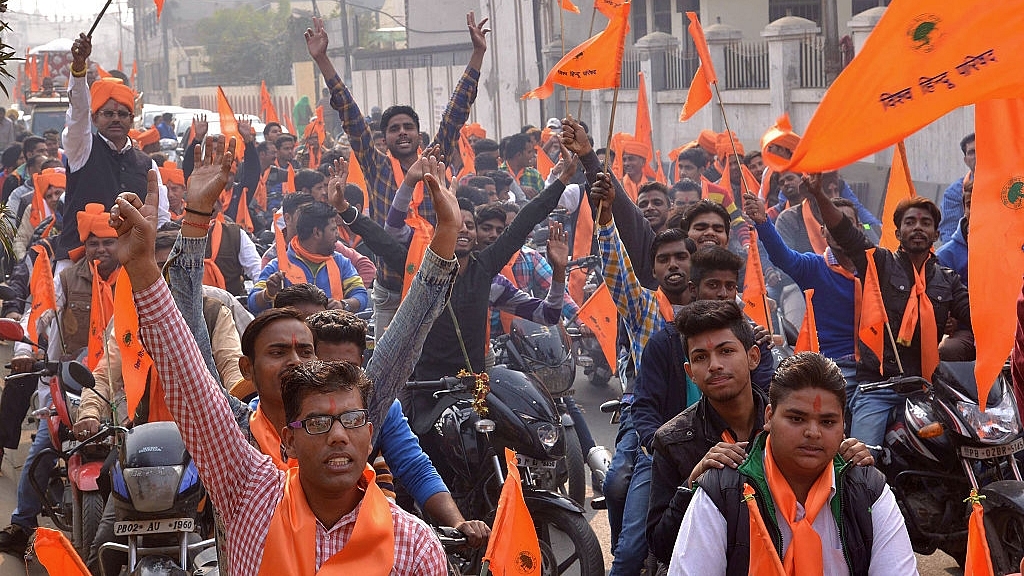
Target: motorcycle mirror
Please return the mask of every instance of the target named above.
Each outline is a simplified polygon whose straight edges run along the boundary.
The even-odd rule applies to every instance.
[[[72,361],[65,364],[63,377],[65,382],[72,381],[80,384],[83,388],[87,388],[91,389],[95,387],[95,379],[91,371],[83,364],[77,361]]]
[[[6,318],[0,318],[0,338],[11,341],[23,341],[26,339],[25,332],[20,323],[12,319]]]

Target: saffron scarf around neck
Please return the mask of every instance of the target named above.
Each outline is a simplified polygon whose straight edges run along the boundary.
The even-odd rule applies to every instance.
[[[788,524],[792,532],[792,536],[782,560],[786,575],[823,574],[823,562],[821,538],[813,528],[813,524],[818,515],[828,504],[831,493],[834,471],[831,461],[812,485],[803,505],[804,518],[796,520],[798,502],[795,493],[775,461],[772,446],[772,439],[769,433],[766,443],[764,462],[765,477],[779,517]],[[751,541],[751,547],[755,546],[755,542]]]
[[[262,406],[258,406],[256,410],[250,417],[249,424],[251,433],[262,453],[270,457],[277,468],[281,470],[287,470],[298,465],[298,460],[291,458],[285,459],[283,452],[279,433],[262,410]]]
[[[666,295],[660,287],[655,292],[656,297],[658,304],[660,313],[665,322],[669,323],[673,322],[675,314],[673,306]]]
[[[353,574],[361,576],[383,576],[391,573],[394,563],[394,526],[389,502],[375,482],[375,471],[367,464],[357,488],[364,490],[354,528],[348,541],[340,551],[323,561],[318,570],[316,564],[316,542],[317,520],[308,503],[301,485],[298,466],[287,471],[283,497],[274,512],[266,538],[259,575],[263,576],[296,575],[339,576]]]
[[[291,241],[289,245],[292,249],[297,257],[307,262],[321,266],[326,265],[330,284],[330,292],[329,297],[341,301],[344,297],[344,286],[339,267],[333,253],[329,255],[316,254],[309,251],[302,247],[297,235],[292,237]],[[317,271],[311,269],[313,276],[313,283],[315,283]]]
[[[912,265],[914,276],[914,281],[903,316],[897,339],[898,344],[904,346],[910,346],[916,328],[920,324],[921,375],[926,379],[930,380],[939,362],[938,347],[938,331],[933,307],[931,301],[926,292],[927,284],[925,271],[926,261],[919,269]]]

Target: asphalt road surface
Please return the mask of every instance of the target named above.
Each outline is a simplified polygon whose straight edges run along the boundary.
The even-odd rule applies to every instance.
[[[604,388],[597,388],[589,384],[581,373],[576,382],[576,399],[582,410],[596,442],[612,451],[617,427],[609,423],[608,415],[600,414],[599,407],[602,402],[617,397],[618,380],[613,378],[609,386]],[[17,482],[30,442],[30,435],[35,427],[25,424],[21,446],[16,450],[7,450],[0,467],[0,527],[6,526],[16,503]],[[588,484],[587,519],[601,543],[606,569],[611,567],[610,535],[606,512],[590,510],[589,502],[592,492]],[[927,556],[918,556],[919,572],[925,576],[953,574],[962,574],[952,559],[940,552]],[[45,575],[45,569],[34,560],[27,561],[5,554],[0,554],[0,576]],[[10,344],[2,344],[0,348],[0,367],[9,360],[11,349]],[[43,526],[52,526],[47,520],[42,519]]]

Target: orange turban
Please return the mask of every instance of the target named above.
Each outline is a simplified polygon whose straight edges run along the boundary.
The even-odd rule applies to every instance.
[[[717,140],[718,134],[709,129],[704,129],[699,134],[697,141],[698,145],[706,152],[710,155],[717,155]]]
[[[172,183],[185,186],[185,182],[183,170],[177,167],[175,163],[171,161],[166,161],[159,169],[160,174],[164,184]]]
[[[744,149],[741,143],[733,133],[731,140],[728,133],[724,132],[717,135],[716,144],[716,156],[720,158],[724,158],[733,154],[733,141],[735,144],[736,153],[742,156],[745,154]]]
[[[788,115],[784,114],[778,118],[776,122],[763,136],[761,142],[762,152],[770,145],[774,144],[791,151],[795,150],[800,141],[800,136],[793,132]]]
[[[628,154],[643,157],[645,160],[649,160],[651,156],[651,151],[647,145],[631,137],[623,138],[621,145],[621,150],[624,155]]]
[[[154,126],[144,131],[130,130],[129,132],[129,136],[138,143],[139,148],[144,148],[149,145],[158,143],[160,139],[159,131]]]
[[[109,100],[112,99],[128,108],[130,110],[134,111],[135,99],[135,95],[134,91],[123,83],[120,79],[111,77],[99,79],[93,82],[91,89],[91,109],[94,114]]]
[[[486,138],[486,130],[478,123],[473,123],[471,124],[467,124],[462,127],[461,131],[467,138],[473,136],[482,139]]]
[[[33,181],[34,193],[31,206],[30,221],[33,226],[38,226],[45,216],[45,202],[44,197],[50,186],[58,188],[66,188],[66,174],[64,168],[60,167],[48,168],[33,176]]]
[[[82,211],[78,212],[77,217],[78,229],[80,240],[84,243],[91,234],[101,238],[117,238],[116,232],[109,224],[110,215],[100,203],[88,203]]]

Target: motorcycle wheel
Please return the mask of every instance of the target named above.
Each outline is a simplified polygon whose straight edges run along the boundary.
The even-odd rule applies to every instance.
[[[996,574],[1005,574],[1017,572],[1020,566],[1021,559],[1024,555],[1024,516],[1014,510],[1003,508],[997,508],[984,513],[985,530],[990,550],[994,570]]]
[[[586,467],[580,443],[575,427],[563,429],[566,437],[566,447],[565,462],[568,474],[568,496],[582,506],[585,502],[586,494]]]
[[[91,548],[104,511],[105,502],[101,494],[97,492],[84,492],[79,494],[79,497],[74,499],[73,523],[73,542],[80,555],[87,557]]]
[[[542,565],[541,574],[545,576],[551,576],[569,573],[584,576],[603,576],[605,572],[603,556],[598,539],[582,514],[554,507],[550,508],[535,508],[530,510],[539,539]]]

